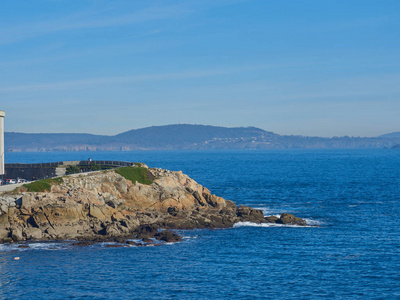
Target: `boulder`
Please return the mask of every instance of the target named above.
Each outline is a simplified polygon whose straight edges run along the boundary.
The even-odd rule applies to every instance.
[[[290,225],[299,225],[303,226],[307,225],[306,221],[303,219],[296,217],[292,214],[287,213],[283,213],[280,217],[276,222],[276,223]]]
[[[161,240],[167,242],[177,242],[182,241],[182,237],[177,234],[174,233],[168,230],[164,230],[161,232],[156,234],[155,237],[157,240]]]
[[[269,223],[276,223],[279,218],[275,216],[268,216],[264,218],[266,219],[265,220]]]
[[[237,211],[237,215],[240,221],[244,222],[249,221],[247,222],[264,223],[266,222],[262,210],[255,209],[250,207],[244,206],[241,205],[238,209]]]
[[[25,240],[22,233],[22,228],[18,226],[14,225],[12,226],[11,227],[11,237],[13,241],[20,241]]]
[[[24,234],[25,235],[27,240],[40,240],[43,236],[42,230],[41,230],[38,228],[30,227],[25,229]]]
[[[155,236],[158,232],[158,226],[154,225],[143,225],[138,228],[134,232],[137,238],[141,239],[146,238],[150,238]]]
[[[100,220],[107,220],[107,218],[102,209],[97,205],[91,204],[89,207],[89,216],[96,218]]]
[[[9,239],[9,235],[10,231],[4,228],[0,228],[0,241],[7,240]]]

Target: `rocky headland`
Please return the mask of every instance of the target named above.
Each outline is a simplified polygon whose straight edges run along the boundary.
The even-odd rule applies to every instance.
[[[272,216],[264,218],[263,211],[244,206],[237,207],[235,203],[212,194],[205,188],[181,172],[174,172],[161,169],[149,168],[142,163],[131,167],[125,167],[113,170],[71,175],[58,178],[37,181],[17,188],[11,192],[0,193],[0,242],[4,243],[24,241],[63,240],[78,240],[77,245],[83,245],[91,241],[116,241],[123,242],[130,239],[140,239],[151,242],[148,238],[169,242],[178,241],[182,238],[167,229],[228,228],[239,222],[272,223],[306,225],[305,221],[290,214],[282,214],[280,218]]]

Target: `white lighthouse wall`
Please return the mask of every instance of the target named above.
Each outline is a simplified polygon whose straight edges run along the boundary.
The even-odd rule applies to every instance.
[[[4,173],[4,114],[1,110],[0,112],[0,175],[3,175]]]

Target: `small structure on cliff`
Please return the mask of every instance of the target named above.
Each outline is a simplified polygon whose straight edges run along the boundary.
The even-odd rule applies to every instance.
[[[4,175],[5,171],[4,166],[4,122],[5,112],[0,110],[0,175]]]

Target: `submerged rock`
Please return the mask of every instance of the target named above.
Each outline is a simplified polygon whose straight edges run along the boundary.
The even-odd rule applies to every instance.
[[[149,238],[143,238],[142,241],[144,243],[153,243],[153,240]]]
[[[93,242],[85,241],[80,241],[82,242],[73,243],[72,246],[89,246],[94,244]]]
[[[119,248],[126,247],[126,245],[114,244],[109,244],[104,247],[111,248]]]
[[[132,241],[126,241],[126,244],[128,245],[139,246],[143,246],[141,245],[143,244]]]

